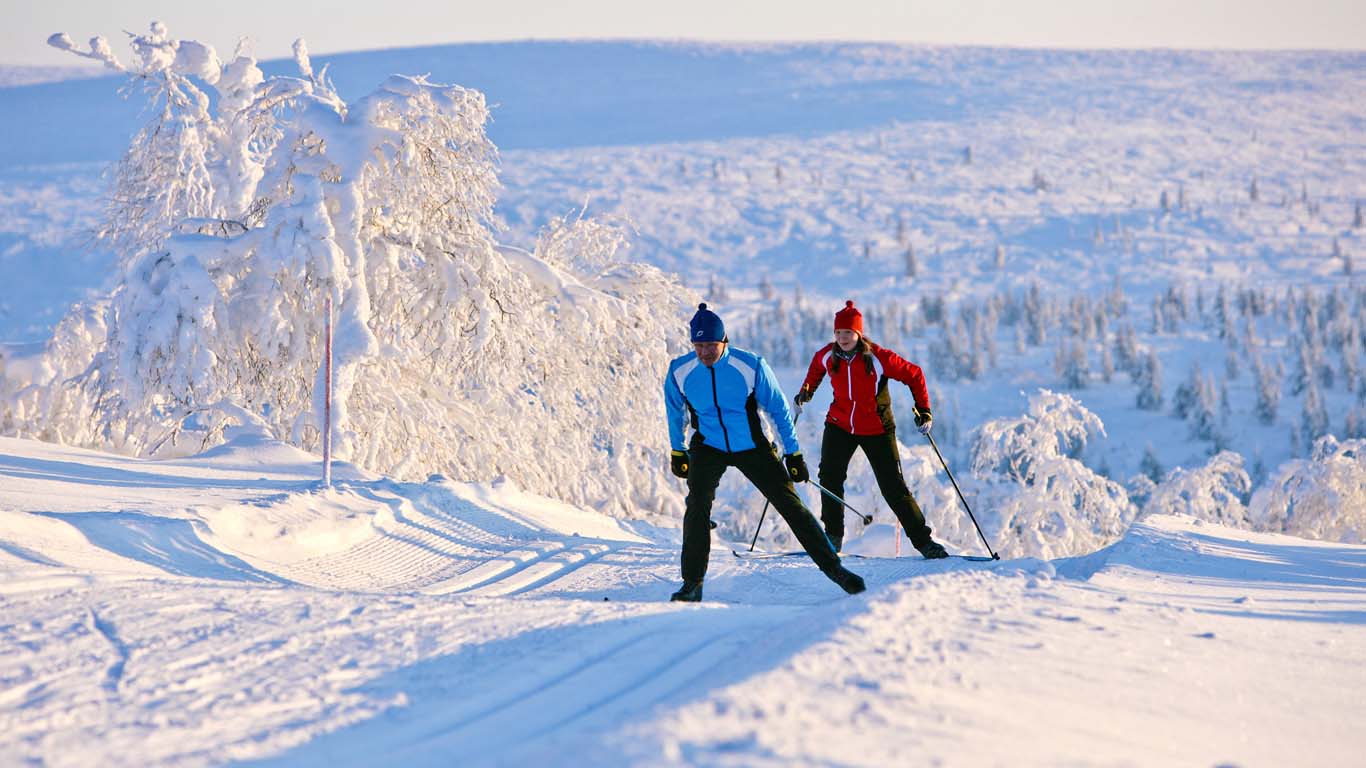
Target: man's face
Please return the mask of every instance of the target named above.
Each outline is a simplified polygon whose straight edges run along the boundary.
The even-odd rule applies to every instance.
[[[693,343],[696,355],[705,366],[710,367],[720,358],[725,346],[724,342]]]
[[[841,350],[847,352],[853,349],[859,338],[859,334],[851,330],[843,329],[835,330],[835,340]]]

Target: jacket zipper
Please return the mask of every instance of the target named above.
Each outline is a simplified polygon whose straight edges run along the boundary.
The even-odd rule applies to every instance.
[[[718,421],[723,433],[723,439],[725,443],[727,453],[731,452],[731,447],[728,436],[728,431],[725,426],[717,391],[716,373],[714,367],[708,367],[711,377],[714,404],[716,408]]]
[[[845,361],[845,365],[847,377],[848,392],[850,401],[850,432],[853,433],[855,429],[854,423],[855,421],[856,405],[852,387],[852,361]]]

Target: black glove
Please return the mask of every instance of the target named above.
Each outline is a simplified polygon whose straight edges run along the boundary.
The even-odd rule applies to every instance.
[[[813,391],[804,386],[803,386],[794,398],[794,402],[799,406],[803,405],[811,400],[813,396]]]
[[[689,470],[689,457],[687,452],[683,451],[673,450],[671,453],[671,471],[677,477],[687,479]]]
[[[915,420],[915,424],[922,435],[928,435],[932,427],[932,417],[930,408],[926,408],[914,407]]]
[[[790,454],[785,457],[785,463],[790,479],[795,483],[801,483],[809,481],[810,475],[802,454],[799,452]]]

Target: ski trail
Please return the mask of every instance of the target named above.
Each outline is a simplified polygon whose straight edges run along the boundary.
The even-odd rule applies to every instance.
[[[622,637],[621,627],[601,627],[589,647],[600,646],[584,655],[571,652],[555,671],[500,692],[492,705],[459,714],[448,722],[428,726],[420,735],[406,739],[400,751],[384,753],[401,763],[435,765],[459,756],[462,765],[518,764],[568,732],[581,734],[605,729],[626,720],[642,716],[712,674],[745,651],[756,638],[794,619],[794,609],[784,608],[742,612],[712,608],[699,611],[689,607],[667,616],[632,621],[651,625]]]
[[[107,667],[103,686],[110,694],[116,694],[123,679],[124,673],[129,656],[128,648],[120,638],[113,624],[99,615],[93,608],[87,608],[87,627],[94,634],[102,637],[114,652],[114,659]]]
[[[586,544],[580,546],[563,549],[544,559],[507,574],[493,582],[469,589],[468,593],[484,596],[508,596],[522,594],[564,578],[585,565],[599,559],[613,549],[605,544]]]

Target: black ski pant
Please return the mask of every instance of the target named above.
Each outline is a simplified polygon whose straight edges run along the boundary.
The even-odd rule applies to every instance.
[[[775,453],[767,447],[731,453],[712,448],[694,439],[690,444],[687,499],[684,519],[681,562],[682,578],[686,581],[703,580],[707,569],[711,542],[710,516],[716,490],[727,467],[736,467],[763,495],[787,523],[806,552],[822,571],[828,571],[840,565],[840,560],[821,526],[796,493],[787,471]]]
[[[914,546],[919,548],[931,541],[931,531],[918,504],[906,485],[902,469],[894,429],[877,435],[854,435],[833,424],[826,423],[823,436],[821,457],[818,475],[819,483],[836,496],[844,498],[844,486],[850,461],[855,451],[861,448],[870,464],[882,495],[908,535]],[[823,494],[821,519],[830,537],[844,537],[844,506]]]

